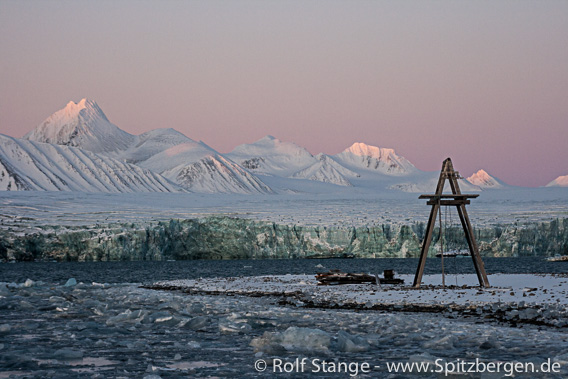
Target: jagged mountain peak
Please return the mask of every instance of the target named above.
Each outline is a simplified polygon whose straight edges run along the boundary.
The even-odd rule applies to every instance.
[[[568,175],[563,175],[565,176],[560,176],[555,179],[546,185],[546,187],[568,187]]]
[[[343,151],[356,155],[361,156],[366,156],[378,159],[380,159],[386,156],[392,155],[396,155],[394,149],[390,148],[383,148],[371,145],[366,144],[361,142],[356,142],[348,148]]]
[[[33,130],[25,135],[23,139],[39,142],[78,147],[97,153],[106,152],[115,152],[126,148],[135,140],[134,136],[120,129],[110,122],[102,110],[95,101],[84,98],[77,103],[71,101],[62,109],[54,113]]]
[[[82,110],[84,114],[87,113],[100,117],[108,121],[108,119],[102,110],[95,101],[87,98],[83,98],[77,103],[70,101],[63,110],[64,110],[66,114],[71,115],[78,115]]]
[[[496,179],[490,175],[484,170],[480,169],[469,177],[466,179],[472,184],[482,188],[500,188],[504,186]]]
[[[404,175],[416,171],[415,166],[405,158],[396,154],[393,148],[383,148],[366,144],[360,142],[356,142],[342,152],[334,156],[342,165],[346,165],[354,167],[363,168],[379,171],[380,173],[392,175]]]
[[[342,186],[352,186],[351,182],[346,177],[357,177],[361,176],[338,163],[326,154],[321,153],[315,156],[316,160],[312,165],[297,172],[290,176],[291,178],[300,179],[307,179],[326,183],[330,183]]]

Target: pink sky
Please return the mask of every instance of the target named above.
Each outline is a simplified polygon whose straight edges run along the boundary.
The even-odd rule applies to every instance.
[[[162,1],[1,1],[0,6],[0,133],[20,137],[70,101],[87,97],[96,100],[112,122],[134,135],[155,128],[172,127],[225,153],[239,144],[252,142],[268,134],[306,147],[310,152],[335,154],[356,141],[394,149],[423,170],[439,170],[442,160],[449,155],[464,176],[480,168],[512,185],[539,186],[568,173],[568,1],[225,1],[166,2]]]

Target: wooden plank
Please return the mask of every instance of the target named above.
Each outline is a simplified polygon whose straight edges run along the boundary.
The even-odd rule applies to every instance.
[[[431,200],[427,202],[427,205],[433,205],[437,204],[443,206],[456,206],[470,204],[470,200]]]
[[[471,198],[475,198],[479,197],[479,194],[448,194],[438,195],[434,194],[432,195],[424,194],[419,196],[419,199],[460,199]]]
[[[417,288],[420,287],[421,283],[428,251],[429,247],[431,243],[433,231],[435,225],[436,217],[438,211],[439,205],[435,204],[431,209],[430,216],[428,222],[424,241],[422,246],[419,260],[419,264],[416,271],[413,286]]]
[[[489,281],[476,243],[473,231],[465,206],[459,206],[455,208],[457,208],[459,217],[463,227],[469,248],[480,286],[485,287],[490,287]]]

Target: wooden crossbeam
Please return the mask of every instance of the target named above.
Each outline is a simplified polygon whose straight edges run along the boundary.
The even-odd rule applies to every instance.
[[[431,205],[432,207],[426,230],[426,234],[422,246],[418,265],[414,280],[413,286],[417,288],[420,287],[424,270],[426,259],[431,242],[437,214],[441,206],[455,206],[457,210],[465,235],[476,272],[480,286],[483,287],[490,287],[486,272],[475,239],[473,231],[466,209],[465,205],[470,204],[470,199],[477,198],[480,194],[462,194],[457,181],[460,176],[454,169],[450,158],[447,158],[443,163],[435,194],[431,195],[427,194],[419,196],[419,199],[428,199],[427,205]],[[443,194],[444,183],[448,179],[453,194]]]
[[[431,200],[427,202],[427,205],[433,205],[437,204],[443,206],[454,206],[470,204],[470,200]]]
[[[419,196],[419,199],[456,199],[471,198],[475,198],[479,197],[479,194],[443,194],[439,195],[435,194],[432,195],[428,194],[424,194]]]

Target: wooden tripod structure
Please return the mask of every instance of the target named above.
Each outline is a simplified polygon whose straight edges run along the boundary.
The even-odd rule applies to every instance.
[[[457,181],[460,177],[458,172],[454,170],[451,159],[447,158],[443,163],[435,194],[433,195],[421,195],[419,199],[428,199],[427,205],[431,205],[432,207],[427,225],[425,238],[422,247],[418,267],[415,276],[413,286],[416,288],[420,287],[424,270],[426,259],[431,242],[437,214],[441,206],[455,206],[457,210],[465,235],[476,272],[481,287],[490,287],[486,272],[475,239],[472,227],[466,210],[465,205],[470,203],[469,199],[478,197],[478,194],[462,194]],[[452,194],[443,194],[444,185],[446,180],[448,180],[451,188]]]

